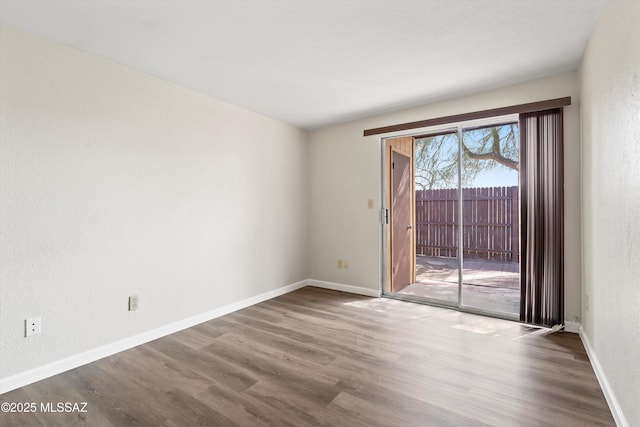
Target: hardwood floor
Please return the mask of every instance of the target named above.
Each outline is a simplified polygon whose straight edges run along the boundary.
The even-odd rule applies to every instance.
[[[565,333],[544,335],[521,324],[394,300],[370,298],[308,287],[98,361],[0,396],[0,402],[36,402],[37,413],[0,413],[1,426],[320,426],[615,426],[578,335]],[[49,402],[87,402],[86,412],[58,413],[42,412],[40,406]]]

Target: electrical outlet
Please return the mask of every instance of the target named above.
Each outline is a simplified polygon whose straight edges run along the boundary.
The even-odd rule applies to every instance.
[[[138,310],[139,306],[139,299],[138,295],[134,295],[129,297],[129,311],[133,311]]]
[[[40,334],[41,332],[41,318],[42,317],[38,316],[37,317],[27,318],[25,321],[25,337],[27,337]]]
[[[343,267],[343,260],[339,259],[337,261],[337,267],[338,269],[342,269]]]
[[[343,267],[345,270],[348,269],[350,264],[348,260],[343,260]]]
[[[368,209],[373,209],[374,207],[374,200],[372,199],[368,199]]]

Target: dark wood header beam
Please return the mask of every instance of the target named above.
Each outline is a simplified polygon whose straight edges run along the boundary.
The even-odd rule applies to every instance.
[[[493,117],[511,114],[518,114],[557,108],[571,105],[571,97],[564,97],[536,102],[497,108],[436,118],[417,121],[364,130],[364,136],[369,136],[387,133],[439,125]]]

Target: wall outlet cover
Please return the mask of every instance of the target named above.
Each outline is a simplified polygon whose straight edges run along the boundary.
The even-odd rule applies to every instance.
[[[40,334],[41,332],[41,318],[42,317],[38,316],[37,317],[27,318],[25,321],[25,337],[27,337]]]

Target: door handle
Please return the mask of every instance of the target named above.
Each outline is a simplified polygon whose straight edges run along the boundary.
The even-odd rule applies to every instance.
[[[407,230],[408,230],[412,229],[412,225],[407,225]]]

